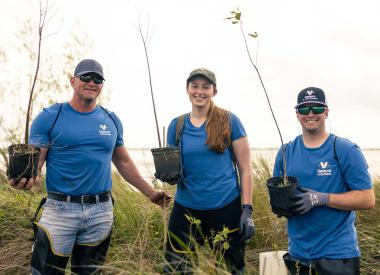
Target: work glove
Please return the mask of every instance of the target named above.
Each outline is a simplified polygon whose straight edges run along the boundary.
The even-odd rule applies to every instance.
[[[242,207],[242,213],[240,218],[239,227],[239,233],[241,236],[241,242],[247,242],[254,234],[254,223],[252,217],[253,207],[249,204],[243,204]]]
[[[302,214],[306,213],[316,206],[320,206],[327,205],[329,202],[330,198],[330,194],[328,193],[321,193],[314,190],[300,187],[297,188],[298,193],[294,196],[293,200],[295,201],[292,205],[292,209],[293,213],[298,214]]]

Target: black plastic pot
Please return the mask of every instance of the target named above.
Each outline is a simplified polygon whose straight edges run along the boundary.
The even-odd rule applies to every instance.
[[[157,148],[151,149],[154,161],[155,169],[156,171],[155,176],[162,181],[168,182],[170,184],[176,184],[181,175],[180,151],[178,147],[166,147],[162,148]]]
[[[9,178],[18,180],[21,178],[26,178],[28,179],[37,176],[38,166],[38,161],[41,149],[29,144],[13,144],[8,147],[9,159],[9,165],[7,173]]]
[[[287,179],[287,183],[288,184],[284,185],[284,179],[281,177],[275,177],[268,179],[266,184],[269,192],[270,202],[272,207],[272,211],[276,214],[282,216],[291,216],[293,215],[291,207],[293,202],[292,199],[297,192],[298,180],[294,177],[289,176]]]

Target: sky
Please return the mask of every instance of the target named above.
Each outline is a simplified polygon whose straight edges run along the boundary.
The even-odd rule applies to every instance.
[[[256,148],[279,147],[281,142],[263,90],[256,72],[250,63],[239,26],[224,19],[238,7],[242,13],[242,25],[245,33],[257,32],[258,38],[247,37],[249,50],[260,72],[285,142],[294,139],[300,132],[294,109],[298,92],[304,88],[312,86],[320,87],[325,91],[330,110],[327,130],[339,136],[345,137],[356,143],[362,148],[380,148],[379,128],[380,114],[380,76],[378,67],[380,63],[380,18],[378,14],[380,2],[376,0],[334,0],[240,0],[129,0],[50,0],[53,5],[54,16],[49,25],[50,31],[56,29],[56,33],[47,40],[47,45],[59,51],[71,32],[80,24],[92,42],[92,47],[83,58],[94,58],[103,65],[106,80],[102,93],[110,95],[110,100],[105,106],[116,113],[123,122],[125,145],[131,148],[158,148],[158,142],[151,98],[148,74],[143,45],[136,27],[139,23],[149,36],[148,52],[152,77],[153,91],[160,130],[168,126],[173,118],[191,110],[191,105],[185,90],[186,80],[191,70],[204,66],[216,73],[218,93],[214,98],[216,104],[233,112],[241,119],[248,135],[250,146]],[[2,45],[9,45],[27,18],[38,19],[39,0],[1,0],[0,19],[0,40]],[[67,100],[71,97],[73,91],[67,91]]]

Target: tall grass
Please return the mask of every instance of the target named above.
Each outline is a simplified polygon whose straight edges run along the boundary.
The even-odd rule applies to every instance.
[[[164,220],[171,209],[164,211],[151,203],[140,193],[135,191],[118,176],[114,175],[113,195],[115,199],[115,222],[111,244],[105,265],[102,267],[105,274],[159,274],[164,264],[163,252],[164,232]],[[30,221],[39,202],[45,194],[45,190],[22,191],[16,190],[5,184],[0,184],[0,274],[27,274],[30,262],[32,243],[31,239],[32,235]],[[254,178],[254,219],[256,227],[256,234],[247,246],[246,253],[247,274],[258,274],[259,270],[258,256],[260,252],[287,249],[286,218],[277,218],[271,211],[265,184],[266,180],[271,177],[271,169],[268,165],[269,161],[263,158],[257,158],[253,164]],[[356,223],[362,255],[361,266],[362,274],[380,274],[380,211],[378,207],[371,211],[358,211]],[[198,250],[199,264],[195,271],[196,274],[227,274],[222,267],[216,268],[214,264],[217,260],[213,255],[210,248],[205,247]],[[380,201],[380,178],[374,178],[377,205]],[[167,186],[169,193],[174,193],[175,187]]]

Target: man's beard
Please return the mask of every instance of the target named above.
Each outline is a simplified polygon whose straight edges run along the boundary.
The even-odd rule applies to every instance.
[[[91,105],[95,100],[96,102],[96,98],[85,98],[84,101],[85,106],[86,105]]]

